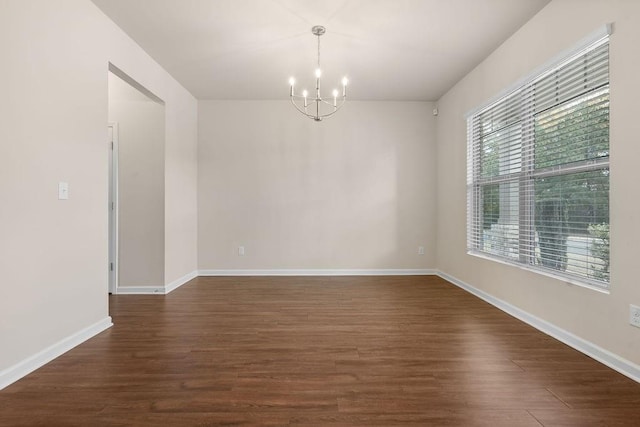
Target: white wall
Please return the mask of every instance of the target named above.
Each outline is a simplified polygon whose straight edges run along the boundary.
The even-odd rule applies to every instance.
[[[640,126],[636,117],[640,88],[637,83],[640,72],[638,45],[640,38],[640,2],[628,0],[554,0],[437,102],[441,113],[437,123],[438,159],[438,267],[443,271],[488,293],[635,363],[640,365],[640,329],[628,325],[629,303],[640,305],[640,288],[638,281],[636,242],[640,240],[640,201],[637,186],[640,177],[637,166],[640,150],[637,140],[640,133]],[[611,109],[610,116],[611,184],[610,197],[611,237],[611,291],[608,295],[512,267],[466,255],[465,227],[466,203],[466,132],[465,113],[483,103],[561,52],[571,47],[602,25],[614,22],[614,32],[610,40],[610,89]]]
[[[165,260],[164,175],[165,153],[165,109],[163,104],[150,98],[114,74],[109,72],[109,122],[117,122],[118,158],[118,283],[118,287],[157,286],[164,286]]]
[[[165,281],[170,282],[196,269],[196,167],[197,103],[193,97],[88,0],[7,0],[0,2],[0,51],[3,57],[0,72],[0,121],[0,237],[0,377],[17,364],[87,327],[108,318],[107,281],[108,239],[107,205],[108,177],[107,124],[107,94],[108,62],[114,64],[166,102],[165,227]],[[57,184],[61,180],[70,184],[70,200],[57,201]]]
[[[433,107],[431,103],[408,102],[350,102],[334,117],[319,123],[303,117],[286,101],[199,101],[199,269],[414,269],[433,268],[435,264],[435,183],[436,172]],[[238,246],[245,246],[246,256],[238,256]],[[417,255],[418,246],[425,246],[425,255]]]

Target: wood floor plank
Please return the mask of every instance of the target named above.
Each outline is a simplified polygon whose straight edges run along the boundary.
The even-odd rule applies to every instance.
[[[110,296],[110,310],[114,326],[0,392],[0,426],[159,426],[406,426],[637,426],[640,419],[640,385],[435,276],[386,277],[221,277],[197,278],[166,296]]]

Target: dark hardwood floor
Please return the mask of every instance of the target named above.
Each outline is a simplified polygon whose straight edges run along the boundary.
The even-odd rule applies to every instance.
[[[16,426],[189,425],[344,426],[640,426],[640,385],[584,355],[543,334],[439,278],[430,276],[400,277],[240,277],[195,279],[167,296],[110,296],[110,311],[116,325],[0,392],[0,425]]]

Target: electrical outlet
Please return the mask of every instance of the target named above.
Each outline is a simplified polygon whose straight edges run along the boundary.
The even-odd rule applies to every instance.
[[[245,247],[243,246],[239,246],[238,249],[238,256],[244,256],[245,254]]]
[[[423,246],[419,246],[418,249],[418,254],[420,255],[424,255],[425,253],[424,247]]]
[[[633,326],[640,327],[640,307],[634,305],[630,305],[630,318],[629,323]]]

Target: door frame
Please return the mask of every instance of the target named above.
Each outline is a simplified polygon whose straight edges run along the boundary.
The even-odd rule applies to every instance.
[[[108,289],[110,294],[117,294],[118,289],[119,249],[119,242],[118,237],[119,231],[118,210],[118,122],[108,122],[108,129],[111,129],[109,141],[108,140],[109,160],[108,211],[108,259]]]

